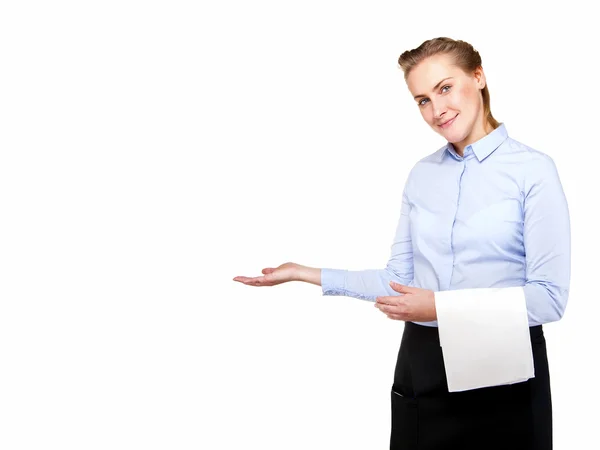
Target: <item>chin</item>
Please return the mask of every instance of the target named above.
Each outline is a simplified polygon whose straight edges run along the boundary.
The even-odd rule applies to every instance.
[[[457,143],[463,141],[465,138],[464,133],[452,130],[452,131],[448,130],[448,132],[444,132],[440,133],[448,142],[453,143]]]

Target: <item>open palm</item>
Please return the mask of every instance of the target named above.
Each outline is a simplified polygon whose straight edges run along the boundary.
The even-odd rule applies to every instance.
[[[250,286],[273,286],[296,279],[294,277],[299,267],[297,263],[287,262],[275,268],[266,268],[262,269],[263,276],[253,277],[237,276],[232,279]]]

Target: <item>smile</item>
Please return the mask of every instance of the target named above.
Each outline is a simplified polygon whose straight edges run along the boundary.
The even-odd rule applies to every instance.
[[[458,115],[458,113],[454,118],[446,122],[445,123],[440,125],[441,128],[445,129],[452,125]]]

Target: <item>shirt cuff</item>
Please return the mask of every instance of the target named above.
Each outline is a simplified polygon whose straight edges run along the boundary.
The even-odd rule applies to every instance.
[[[322,295],[344,295],[345,291],[345,282],[347,270],[340,269],[322,268],[321,271],[321,279]]]

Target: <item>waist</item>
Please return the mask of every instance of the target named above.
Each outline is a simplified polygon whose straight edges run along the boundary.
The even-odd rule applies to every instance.
[[[434,340],[439,342],[439,330],[437,326],[425,326],[408,321],[405,322],[404,333],[412,337],[417,339]],[[541,339],[544,335],[542,325],[529,326],[530,337],[532,341]]]

